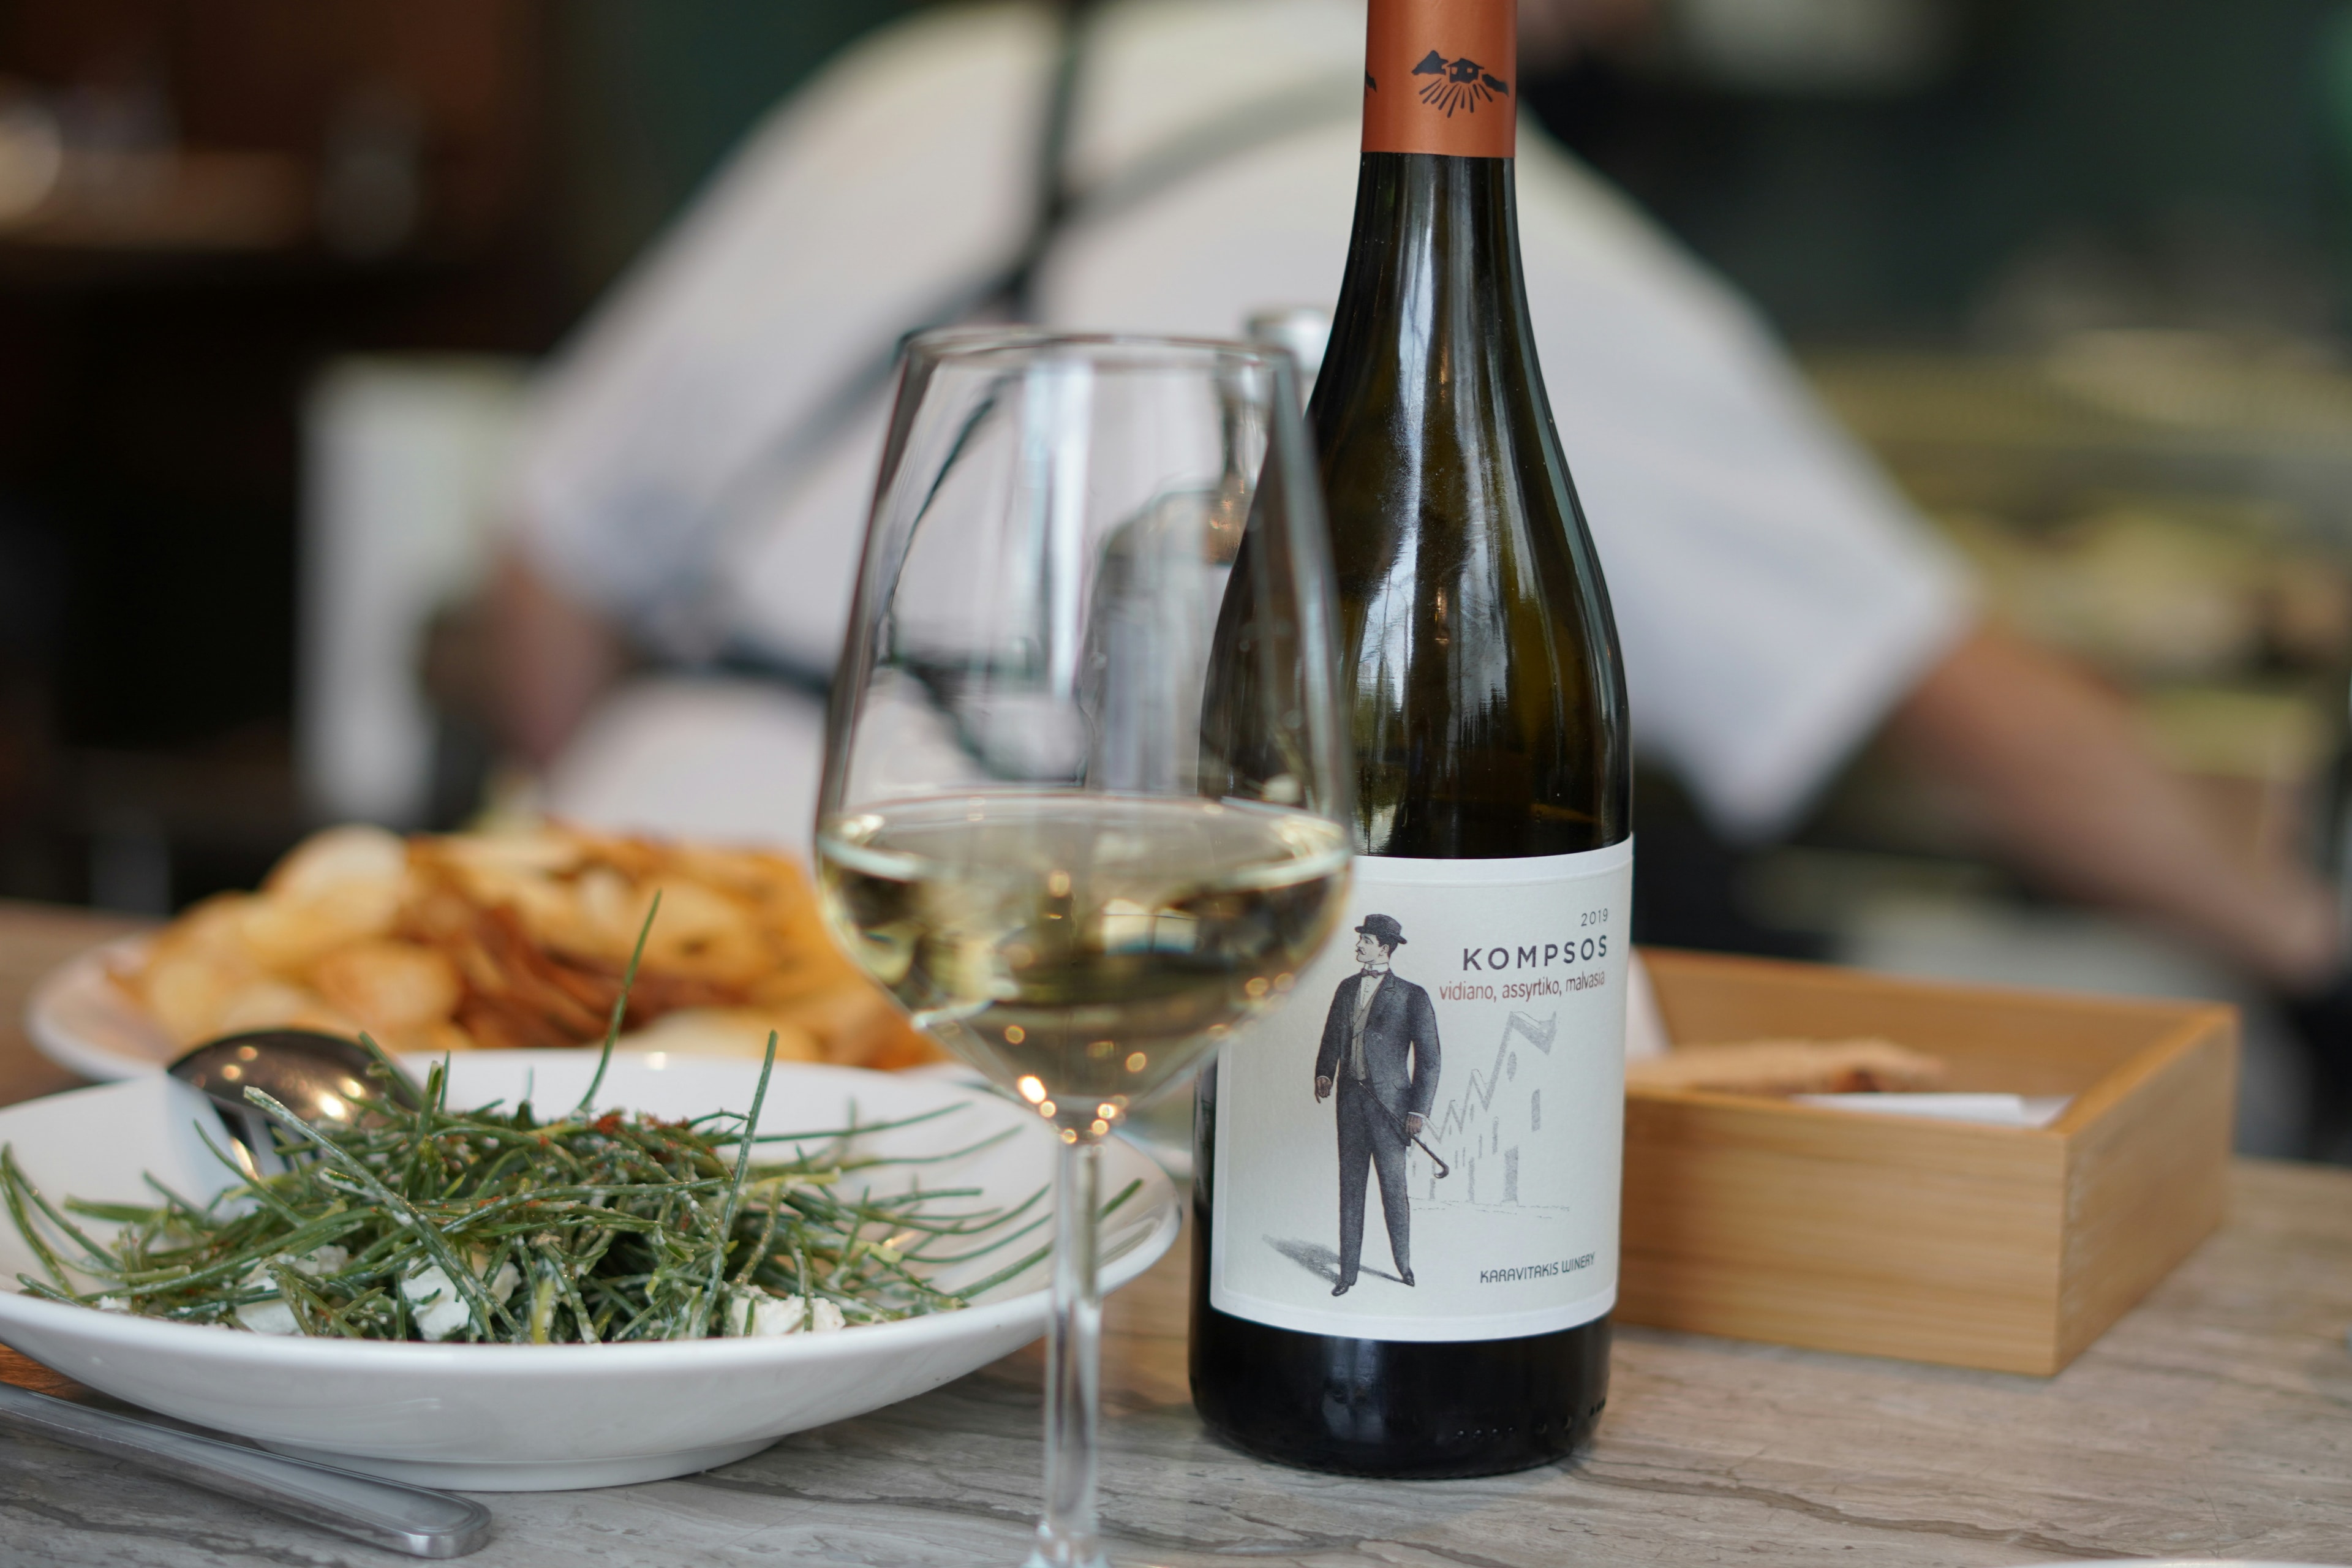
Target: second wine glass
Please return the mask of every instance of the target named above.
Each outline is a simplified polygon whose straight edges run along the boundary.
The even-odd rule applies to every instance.
[[[853,956],[950,1049],[1033,1106],[1058,1134],[1055,1270],[1048,1360],[1046,1505],[1033,1561],[1057,1565],[1099,1563],[1094,1507],[1098,1147],[1136,1100],[1187,1070],[1253,1015],[1277,1005],[1331,931],[1348,879],[1349,777],[1335,685],[1330,577],[1318,490],[1287,357],[1237,344],[984,330],[928,334],[911,345],[898,393],[830,722],[816,844],[828,915]]]

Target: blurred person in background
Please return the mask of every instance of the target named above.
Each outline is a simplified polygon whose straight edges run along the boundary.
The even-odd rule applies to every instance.
[[[822,690],[841,638],[899,341],[910,331],[954,321],[1023,319],[1057,327],[1231,337],[1255,310],[1337,298],[1356,192],[1364,11],[1360,0],[1113,0],[940,7],[868,38],[758,126],[699,199],[585,324],[539,388],[510,500],[514,527],[496,592],[505,728],[562,812],[673,832],[805,842],[822,742]],[[2168,928],[2292,999],[2334,1070],[2352,1033],[2336,900],[2315,878],[2232,853],[2195,795],[2159,763],[2120,700],[2082,670],[1986,623],[1965,570],[1873,464],[1818,409],[1786,353],[1754,311],[1528,121],[1520,130],[1517,198],[1528,293],[1554,415],[1602,559],[1622,639],[1639,746],[1675,774],[1720,833],[1751,842],[1788,831],[1856,752],[1876,737],[1952,790],[1993,852],[2037,886]],[[1643,25],[1648,0],[1520,0],[1522,73]]]

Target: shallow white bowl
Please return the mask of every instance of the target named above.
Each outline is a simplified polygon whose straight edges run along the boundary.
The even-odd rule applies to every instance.
[[[0,1289],[0,1341],[79,1381],[134,1404],[352,1469],[461,1490],[528,1490],[603,1486],[686,1474],[749,1455],[786,1434],[868,1411],[934,1388],[1014,1350],[1043,1333],[1047,1311],[1043,1264],[961,1311],[818,1335],[602,1346],[436,1345],[278,1338],[102,1313]],[[892,1120],[952,1105],[938,1121],[869,1138],[875,1152],[932,1152],[966,1146],[1006,1128],[1013,1137],[949,1164],[920,1167],[925,1187],[981,1187],[975,1205],[1016,1202],[1048,1184],[1055,1148],[1049,1130],[1025,1110],[939,1077],[779,1064],[761,1121],[761,1131],[792,1131]],[[142,1170],[184,1193],[212,1194],[226,1183],[194,1131],[218,1126],[207,1103],[184,1085],[159,1076],[49,1097],[0,1110],[0,1136],[47,1197],[151,1202]],[[749,1107],[758,1064],[654,1055],[615,1058],[598,1103],[674,1117]],[[1177,1197],[1166,1176],[1140,1152],[1115,1142],[1105,1148],[1105,1196],[1139,1180],[1143,1186],[1104,1224],[1105,1290],[1131,1281],[1166,1251],[1179,1230]],[[569,1106],[585,1090],[595,1052],[535,1051],[461,1055],[452,1062],[452,1105],[530,1095],[541,1107]],[[0,1283],[37,1266],[0,1212]],[[987,1262],[961,1266],[972,1280],[1042,1243],[1042,1229]],[[906,1171],[874,1172],[875,1190],[905,1191]]]

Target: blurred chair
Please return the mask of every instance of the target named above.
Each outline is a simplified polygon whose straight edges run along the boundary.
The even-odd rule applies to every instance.
[[[470,597],[488,574],[492,550],[495,496],[517,428],[526,381],[522,362],[488,357],[373,356],[337,361],[315,383],[306,410],[296,751],[305,807],[321,820],[365,819],[401,828],[431,826],[447,795],[449,726],[426,693],[424,677],[428,629],[447,608]]]

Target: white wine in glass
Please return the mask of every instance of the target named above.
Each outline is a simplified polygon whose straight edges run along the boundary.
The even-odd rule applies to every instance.
[[[1349,765],[1339,712],[1328,546],[1290,361],[1278,351],[1217,342],[1055,335],[1015,329],[929,333],[910,344],[883,464],[847,644],[835,686],[816,844],[827,916],[849,952],[939,1040],[1049,1121],[1061,1142],[1046,1413],[1046,1505],[1032,1562],[1061,1567],[1100,1563],[1094,1501],[1100,1145],[1137,1100],[1188,1070],[1250,1018],[1279,1005],[1330,933],[1349,881]]]

